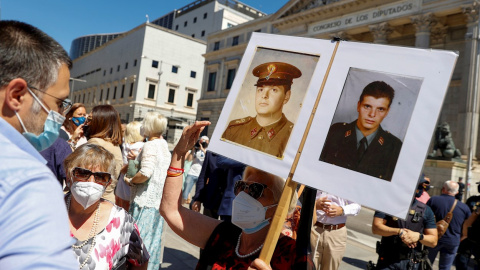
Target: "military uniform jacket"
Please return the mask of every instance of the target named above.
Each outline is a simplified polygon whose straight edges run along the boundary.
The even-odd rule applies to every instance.
[[[383,130],[380,126],[375,137],[367,148],[361,160],[357,159],[357,142],[355,126],[356,120],[351,123],[337,123],[331,126],[328,133],[320,159],[322,161],[373,176],[379,178],[390,181],[392,177],[399,154],[401,149],[402,143],[397,137]]]
[[[263,127],[258,123],[254,117],[248,117],[231,121],[221,137],[223,139],[243,145],[277,157],[282,158],[292,130],[293,128],[293,123],[291,122],[282,113],[282,118],[277,122],[267,126]]]

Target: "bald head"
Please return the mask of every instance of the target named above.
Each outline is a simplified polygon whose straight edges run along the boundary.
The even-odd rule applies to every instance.
[[[442,189],[442,193],[445,194],[452,196],[455,196],[458,192],[459,187],[458,183],[450,180],[449,180],[445,182]]]

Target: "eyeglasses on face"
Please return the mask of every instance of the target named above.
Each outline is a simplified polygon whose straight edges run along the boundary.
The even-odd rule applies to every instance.
[[[38,88],[28,85],[28,87],[35,90],[43,93],[60,101],[61,101],[61,104],[59,106],[59,113],[65,116],[70,110],[73,104],[72,104],[71,100],[67,98],[62,100],[54,96],[49,94],[44,91],[38,89]]]
[[[261,183],[253,182],[249,184],[248,184],[244,181],[240,180],[235,183],[234,187],[234,191],[235,195],[239,195],[237,194],[241,192],[246,190],[247,194],[248,194],[255,199],[257,199],[261,197],[265,188],[267,188],[267,185]]]
[[[106,172],[93,172],[87,169],[82,168],[78,167],[76,167],[72,170],[72,174],[75,179],[79,181],[88,181],[92,174],[96,183],[104,186],[108,184],[110,182],[111,178],[111,174]]]

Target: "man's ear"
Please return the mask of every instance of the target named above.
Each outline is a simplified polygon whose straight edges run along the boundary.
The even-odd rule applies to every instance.
[[[28,92],[28,88],[27,84],[25,80],[20,78],[16,78],[18,79],[11,80],[9,84],[4,87],[4,102],[5,106],[6,106],[13,111],[20,111],[21,108],[25,101],[25,96]]]
[[[289,101],[291,94],[291,90],[288,90],[285,94],[285,96],[283,104],[285,104]]]

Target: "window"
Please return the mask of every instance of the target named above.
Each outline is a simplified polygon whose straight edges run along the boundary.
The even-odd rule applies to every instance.
[[[214,46],[213,51],[215,51],[219,50],[220,42],[218,41],[214,43]]]
[[[178,31],[179,25],[176,25],[175,28],[176,31]]]
[[[120,65],[118,65],[117,68],[117,72],[121,71],[120,70]]]
[[[227,75],[226,89],[231,89],[231,87],[233,83],[235,75],[236,69],[229,69]]]
[[[83,95],[83,99],[82,103],[85,103],[85,92]]]
[[[129,96],[132,97],[133,95],[133,91],[134,83],[132,82],[130,86],[130,91]]]
[[[126,62],[125,65],[125,69],[128,69],[128,62]]]
[[[258,29],[253,32],[261,32],[261,29]]]
[[[129,121],[129,117],[130,119],[129,115],[130,116],[128,112],[126,115],[126,121],[128,124]]]
[[[206,19],[207,17],[207,13],[205,13],[204,12],[203,19]]]
[[[113,70],[113,68],[110,69],[110,74],[112,74]]]
[[[105,99],[108,100],[109,98],[109,90],[111,89],[107,88],[107,91]]]
[[[113,99],[116,99],[117,88],[115,85],[113,95]]]
[[[196,78],[196,72],[195,71],[191,71],[190,77],[192,78]]]
[[[158,68],[159,62],[155,60],[152,60],[152,67],[154,68]]]
[[[125,87],[125,83],[123,86],[122,84],[121,97],[119,98],[124,98]]]
[[[205,30],[202,30],[201,35],[201,37],[204,37],[205,35]]]
[[[197,17],[195,17],[194,16],[193,23],[196,23],[197,21]]]
[[[227,23],[227,28],[230,28],[234,26],[233,24],[229,23]]]
[[[178,66],[172,66],[172,71],[171,69],[172,73],[178,73]]]
[[[207,92],[208,91],[215,91],[215,87],[216,75],[218,73],[214,72],[210,72],[208,78]]]
[[[156,87],[155,84],[149,84],[148,93],[147,98],[152,99],[154,99],[155,91]]]
[[[187,105],[185,106],[189,107],[193,107],[193,102],[194,94],[192,93],[188,93],[187,100]]]
[[[101,89],[99,101],[102,101],[103,95],[103,89]]]
[[[235,36],[234,38],[233,36],[232,45],[233,46],[239,45],[238,44],[239,40],[239,36]]]
[[[195,34],[192,34],[191,37],[194,38],[195,38]]]
[[[107,75],[106,74],[106,70],[104,70],[103,76]]]
[[[168,103],[174,103],[175,93],[175,89],[170,88],[169,90],[168,99]]]
[[[184,27],[187,27],[188,23],[186,20],[184,23]]]
[[[133,66],[137,66],[137,59],[135,59],[134,62]]]
[[[90,103],[90,93],[89,91],[87,99],[87,103]]]

